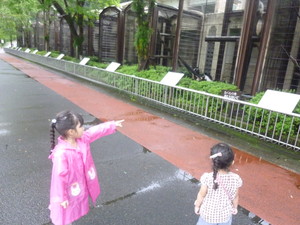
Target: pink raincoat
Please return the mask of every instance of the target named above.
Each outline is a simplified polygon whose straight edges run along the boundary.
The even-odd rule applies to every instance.
[[[59,136],[58,143],[52,151],[51,155],[49,157],[53,163],[51,184],[50,193],[50,203],[49,207],[50,211],[50,218],[55,225],[62,225],[69,224],[87,214],[89,210],[89,196],[90,196],[94,204],[100,193],[100,187],[96,170],[90,150],[90,143],[103,136],[114,133],[116,126],[114,121],[93,126],[84,132],[81,138],[77,139],[77,149],[71,146]],[[66,200],[70,203],[65,210],[60,204]]]

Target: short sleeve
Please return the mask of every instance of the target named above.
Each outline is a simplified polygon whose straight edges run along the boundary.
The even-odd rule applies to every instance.
[[[238,174],[237,177],[237,188],[240,188],[243,184],[243,182],[240,176]]]
[[[204,184],[208,186],[209,182],[209,173],[205,173],[201,176],[200,180],[201,184]]]

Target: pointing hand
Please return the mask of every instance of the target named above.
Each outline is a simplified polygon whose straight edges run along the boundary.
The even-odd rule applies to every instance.
[[[117,120],[116,122],[115,120],[115,125],[119,127],[122,127],[122,122],[126,121],[124,120]]]

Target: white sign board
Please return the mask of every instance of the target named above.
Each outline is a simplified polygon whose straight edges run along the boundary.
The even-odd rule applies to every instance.
[[[106,70],[112,72],[116,71],[116,70],[121,64],[116,62],[112,62],[107,66]]]
[[[172,72],[168,72],[165,76],[160,82],[162,84],[173,86],[177,86],[176,85],[184,75],[183,73]]]
[[[47,52],[44,56],[46,57],[50,56],[51,52]]]
[[[86,63],[91,59],[89,58],[83,58],[80,62],[79,64],[82,65],[86,65]]]
[[[267,90],[266,92],[258,104],[258,106],[268,108],[268,109],[284,113],[292,113],[300,99],[300,95],[290,93],[282,92],[271,90]]]
[[[35,50],[31,53],[34,54],[35,54],[39,51],[37,50]]]
[[[56,59],[61,60],[65,55],[64,54],[60,54]]]
[[[31,50],[27,48],[25,51],[27,53],[29,53]]]

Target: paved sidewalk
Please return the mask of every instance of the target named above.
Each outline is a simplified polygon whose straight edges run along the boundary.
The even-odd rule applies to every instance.
[[[32,78],[65,98],[102,121],[118,119],[125,119],[124,127],[118,130],[123,134],[152,152],[171,163],[176,167],[187,172],[197,179],[198,179],[203,172],[210,171],[209,150],[212,145],[218,142],[217,140],[163,118],[155,114],[152,114],[142,109],[104,94],[82,84],[70,80],[48,71],[36,65],[24,61],[6,54],[0,54],[0,59],[4,60]],[[243,178],[244,184],[240,192],[240,205],[255,214],[274,225],[295,225],[299,224],[300,218],[299,208],[300,202],[300,175],[255,157],[235,148],[236,156],[236,162],[233,170]]]

